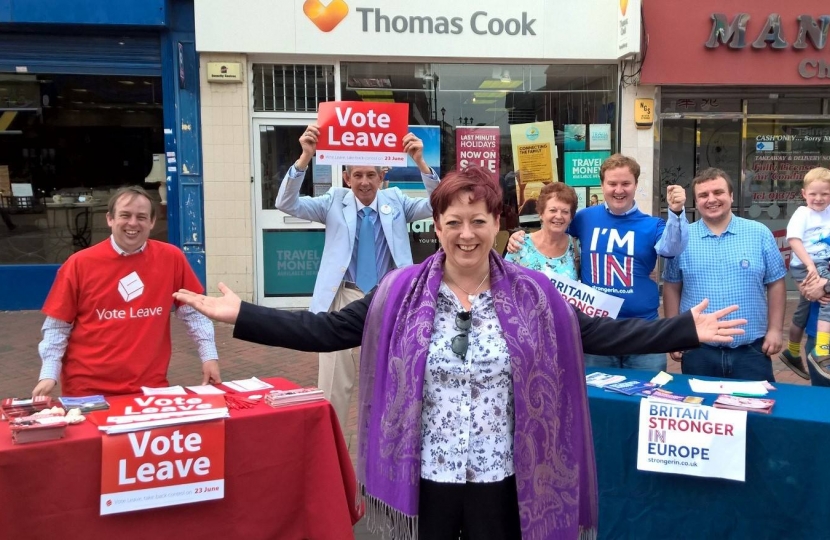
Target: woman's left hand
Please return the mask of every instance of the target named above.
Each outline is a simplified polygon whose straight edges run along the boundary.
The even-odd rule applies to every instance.
[[[241,307],[241,299],[229,288],[220,282],[218,285],[219,290],[223,295],[220,297],[211,297],[199,294],[185,289],[181,289],[172,295],[175,300],[191,307],[210,318],[216,321],[235,324]]]
[[[732,336],[744,334],[744,330],[737,327],[745,325],[747,323],[746,319],[742,319],[722,320],[725,316],[736,311],[740,307],[736,305],[726,307],[712,313],[702,313],[708,305],[708,299],[704,299],[701,303],[695,306],[691,310],[699,341],[702,343],[706,342],[711,343],[730,343],[734,340]]]

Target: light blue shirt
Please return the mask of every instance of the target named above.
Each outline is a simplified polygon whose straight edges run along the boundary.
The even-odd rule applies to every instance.
[[[663,274],[663,280],[673,283],[682,283],[679,312],[686,312],[706,298],[710,299],[707,312],[712,312],[738,303],[739,309],[724,319],[746,318],[745,334],[735,337],[729,347],[736,347],[748,344],[766,335],[768,323],[767,285],[784,278],[786,271],[783,259],[770,230],[762,224],[732,215],[728,227],[720,236],[714,235],[701,219],[689,226],[689,243],[681,255],[667,261]]]
[[[368,206],[374,210],[371,216],[374,226],[375,247],[377,274],[379,279],[394,268],[393,258],[381,225],[379,221],[378,212],[382,210],[378,208],[377,196]],[[355,198],[357,212],[355,241],[348,269],[343,278],[346,281],[354,283],[356,279],[357,257],[357,248],[359,233],[363,218],[362,208],[367,207],[359,200]],[[293,164],[286,175],[291,179],[297,179],[305,175],[306,170],[299,171]],[[429,175],[421,175],[433,180],[438,180],[435,171],[431,169]]]
[[[379,220],[377,198],[375,198],[369,206],[373,211],[369,219],[372,221],[374,230],[375,258],[378,279],[382,278],[385,274],[394,268],[393,264],[391,251],[389,248]],[[348,270],[344,277],[345,281],[355,282],[357,275],[357,263],[359,236],[364,217],[363,210],[366,206],[357,199],[355,199],[357,208],[356,235],[354,247]]]

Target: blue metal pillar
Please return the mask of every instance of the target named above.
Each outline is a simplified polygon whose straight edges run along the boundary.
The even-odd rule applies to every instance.
[[[170,243],[180,246],[202,284],[206,285],[206,266],[204,226],[203,178],[202,174],[199,64],[195,46],[195,32],[192,1],[174,1],[171,5],[171,23],[167,31],[162,34],[162,52],[164,99],[164,117],[165,151],[168,157],[167,173],[168,201],[168,239]]]

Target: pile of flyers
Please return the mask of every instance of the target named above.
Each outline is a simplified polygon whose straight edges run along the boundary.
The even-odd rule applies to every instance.
[[[286,406],[319,401],[324,399],[323,391],[315,387],[302,388],[287,390],[275,390],[268,393],[265,397],[265,402],[272,407],[278,408]]]

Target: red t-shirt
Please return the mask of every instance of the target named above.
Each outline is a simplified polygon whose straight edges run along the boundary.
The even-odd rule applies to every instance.
[[[63,360],[61,375],[62,396],[81,396],[93,394],[115,395],[141,392],[141,386],[167,386],[167,371],[171,353],[170,314],[173,304],[172,293],[181,288],[197,291],[204,290],[182,252],[173,245],[150,240],[142,253],[128,256],[119,255],[108,239],[70,257],[61,267],[42,310],[48,316],[74,324]]]

